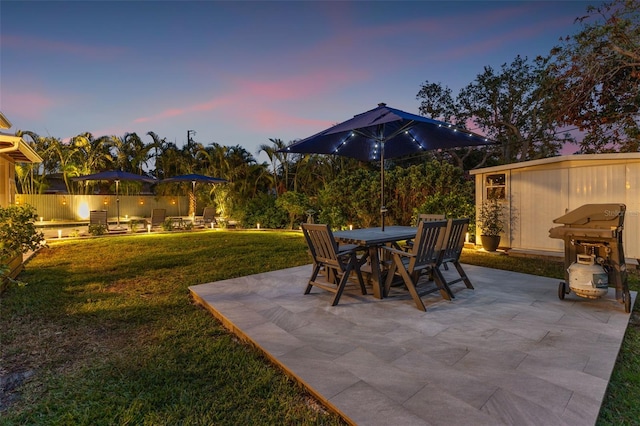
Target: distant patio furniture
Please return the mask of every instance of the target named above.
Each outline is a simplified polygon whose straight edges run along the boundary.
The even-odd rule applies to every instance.
[[[346,246],[340,249],[329,226],[325,224],[313,224],[303,223],[301,226],[313,260],[313,271],[306,288],[304,295],[309,294],[313,286],[318,287],[335,294],[332,303],[332,307],[337,305],[349,279],[350,274],[355,270],[362,294],[367,294],[360,268],[360,262],[357,256],[357,246]],[[319,274],[324,268],[324,274]]]
[[[217,210],[213,207],[205,207],[203,211],[202,220],[204,227],[214,227],[217,223],[215,216]]]
[[[460,277],[451,281],[446,281],[445,277],[437,267],[434,271],[440,278],[450,292],[450,285],[463,281],[468,289],[474,289],[473,286],[459,262],[460,256],[464,247],[465,237],[470,220],[467,218],[462,218],[458,219],[448,219],[447,230],[439,261],[438,266],[443,266],[448,271],[447,263],[453,264]]]
[[[166,209],[152,209],[151,216],[150,220],[151,228],[161,227],[164,222],[165,222],[166,218]]]
[[[107,232],[109,230],[109,226],[107,218],[107,210],[94,210],[90,212],[89,223],[89,227],[90,231],[93,226],[103,226]]]
[[[433,275],[437,287],[433,290],[423,291],[423,293],[430,293],[438,289],[442,297],[447,300],[451,300],[452,294],[442,279],[437,270],[445,238],[447,223],[442,221],[427,222],[421,221],[418,226],[413,245],[409,251],[406,251],[387,246],[381,247],[392,254],[393,260],[385,282],[384,295],[388,295],[391,285],[396,274],[401,276],[418,309],[427,311],[418,289],[418,283],[421,277]]]

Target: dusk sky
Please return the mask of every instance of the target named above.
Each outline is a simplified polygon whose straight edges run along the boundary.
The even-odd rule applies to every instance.
[[[360,1],[223,2],[215,1],[0,1],[0,109],[14,125],[9,131],[28,130],[65,140],[88,130],[96,137],[134,132],[150,143],[149,130],[181,147],[187,140],[187,130],[195,130],[194,140],[203,144],[242,145],[261,162],[257,147],[275,137],[287,142],[304,138],[386,101],[389,106],[418,114],[419,101],[415,97],[426,80],[452,88],[454,96],[488,66],[498,69],[519,55],[533,59],[538,55],[546,55],[562,36],[574,34],[581,28],[573,20],[585,14],[588,4],[599,5],[600,1]]]

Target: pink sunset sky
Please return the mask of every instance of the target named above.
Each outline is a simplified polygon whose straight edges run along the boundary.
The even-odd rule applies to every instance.
[[[9,131],[30,130],[40,135],[66,139],[87,131],[96,137],[134,132],[150,143],[149,130],[181,147],[187,140],[187,130],[195,130],[194,140],[207,145],[214,142],[223,145],[241,145],[260,160],[257,147],[275,137],[288,142],[308,136],[376,106],[380,102],[413,113],[419,113],[416,95],[425,81],[440,83],[452,89],[455,95],[488,66],[498,69],[519,55],[533,59],[539,55],[547,55],[560,38],[580,30],[574,19],[585,14],[589,1],[396,1],[356,2],[338,1],[280,2],[152,1],[120,2],[84,1],[24,2],[3,0],[0,6],[0,109],[14,125]]]

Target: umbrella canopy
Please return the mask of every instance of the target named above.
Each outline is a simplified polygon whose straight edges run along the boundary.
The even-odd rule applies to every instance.
[[[196,182],[207,183],[214,184],[227,182],[227,179],[212,177],[208,176],[199,174],[186,174],[184,175],[180,175],[168,178],[162,180],[162,183],[179,182],[192,182],[192,193],[190,199],[189,216],[195,216],[195,188]]]
[[[348,120],[295,143],[281,150],[282,152],[328,154],[345,156],[364,161],[381,161],[381,214],[382,230],[384,230],[384,218],[386,211],[384,203],[384,159],[395,158],[423,151],[470,146],[487,145],[496,143],[480,135],[457,127],[449,123],[420,116],[386,106],[383,102],[376,108],[355,116]]]
[[[168,182],[191,182],[195,185],[196,182],[213,183],[211,184],[219,183],[223,183],[228,181],[226,179],[211,177],[205,175],[195,174],[184,174],[186,175],[181,175],[168,178],[162,180],[163,183]]]
[[[120,227],[119,218],[119,200],[118,196],[119,184],[120,181],[138,181],[142,182],[153,183],[157,181],[155,178],[147,176],[116,170],[106,171],[71,178],[72,180],[77,181],[99,180],[108,181],[112,181],[116,183],[116,194],[117,216],[117,226]]]

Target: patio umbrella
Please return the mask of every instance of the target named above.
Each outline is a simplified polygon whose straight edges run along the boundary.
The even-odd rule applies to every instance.
[[[72,180],[77,181],[100,180],[104,181],[115,182],[116,186],[117,223],[117,227],[120,228],[119,217],[119,199],[118,194],[120,181],[138,181],[142,182],[153,183],[157,181],[155,178],[151,177],[117,170],[107,171],[72,178]]]
[[[282,152],[329,154],[349,157],[364,161],[381,161],[381,215],[382,229],[384,232],[384,219],[386,211],[384,200],[384,160],[429,150],[492,144],[496,143],[480,135],[457,127],[449,123],[420,116],[386,106],[383,102],[376,108],[355,116],[348,120],[295,143],[279,151]]]
[[[163,183],[168,182],[192,182],[192,195],[190,198],[190,203],[189,214],[195,216],[195,190],[196,182],[207,183],[214,184],[227,182],[226,179],[219,178],[198,174],[186,174],[167,178],[162,180]]]

